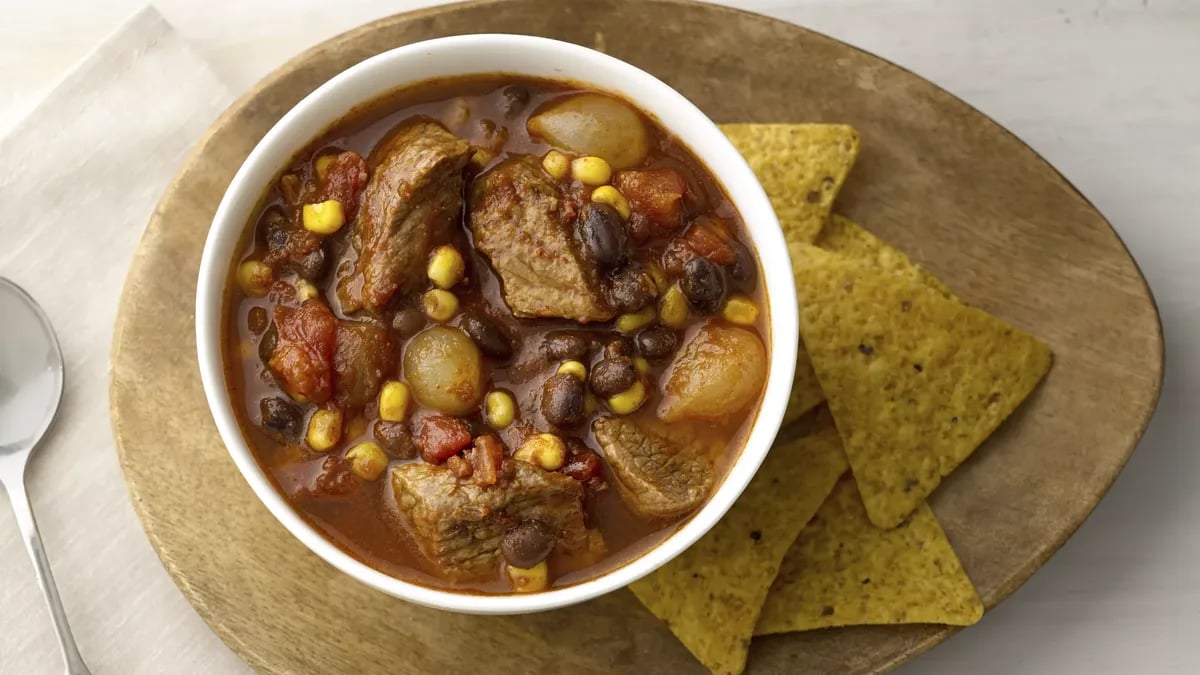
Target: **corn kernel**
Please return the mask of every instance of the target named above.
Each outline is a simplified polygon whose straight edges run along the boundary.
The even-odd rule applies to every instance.
[[[650,371],[650,364],[648,360],[641,356],[633,357],[633,363],[638,373],[642,375],[647,375]]]
[[[722,314],[724,318],[732,323],[742,325],[752,325],[756,323],[759,315],[759,308],[751,299],[741,294],[730,296],[723,309]]]
[[[637,380],[628,390],[617,394],[607,400],[610,409],[617,415],[627,415],[636,411],[645,401],[647,397],[645,387],[641,380]]]
[[[587,367],[582,363],[575,360],[569,360],[562,363],[557,370],[557,374],[568,374],[573,376],[582,381],[586,381],[587,377]]]
[[[274,275],[271,267],[259,261],[249,260],[239,265],[237,272],[237,280],[244,294],[251,297],[264,297],[269,293],[274,280]]]
[[[670,287],[670,283],[661,267],[655,264],[650,264],[647,268],[650,276],[654,283],[657,295],[661,295],[667,291]]]
[[[544,170],[552,177],[556,179],[562,179],[567,175],[570,169],[570,159],[562,153],[556,150],[550,150],[544,157],[542,163]]]
[[[457,297],[449,291],[438,289],[427,291],[422,297],[422,303],[425,314],[431,319],[438,322],[444,322],[449,320],[458,312],[459,304]]]
[[[612,171],[611,167],[607,161],[599,157],[591,156],[585,156],[574,159],[570,166],[572,177],[585,185],[594,186],[606,185],[611,179]]]
[[[324,180],[328,173],[329,169],[337,155],[335,154],[325,154],[320,156],[316,159],[314,164],[317,175],[319,179]]]
[[[589,391],[586,391],[584,397],[584,402],[583,406],[584,414],[589,417],[593,416],[596,412],[598,408],[598,401],[595,395]]]
[[[320,409],[313,413],[309,421],[306,434],[306,440],[310,448],[318,452],[325,452],[331,449],[341,441],[343,429],[343,413],[337,409]]]
[[[378,479],[388,465],[388,457],[377,443],[368,441],[353,446],[347,453],[345,457],[349,464],[352,472],[365,480],[372,481]]]
[[[628,201],[621,192],[614,187],[606,185],[597,188],[592,192],[591,197],[592,201],[609,205],[620,215],[622,219],[628,220],[631,215],[631,208]]]
[[[660,322],[671,328],[680,329],[686,324],[689,313],[688,301],[678,286],[673,286],[664,293],[661,301],[660,316]]]
[[[298,279],[295,284],[297,301],[301,303],[311,299],[317,298],[321,295],[319,291],[313,284],[306,280],[302,279]]]
[[[408,418],[411,404],[411,396],[409,388],[405,383],[394,380],[388,380],[381,388],[378,399],[379,418],[386,422],[403,422]]]
[[[436,248],[431,255],[430,261],[427,270],[427,277],[439,288],[448,290],[462,281],[465,275],[465,262],[462,256],[454,246],[444,245]]]
[[[549,576],[548,565],[546,561],[542,561],[533,567],[528,569],[506,566],[507,573],[511,586],[515,592],[524,593],[541,591],[547,588],[549,584]]]
[[[340,230],[345,223],[345,212],[343,204],[336,200],[328,200],[317,204],[305,204],[302,209],[302,222],[305,229],[318,234],[327,235],[333,234]]]
[[[653,323],[657,316],[655,308],[652,304],[635,313],[624,314],[617,318],[615,326],[618,331],[626,334],[634,332]]]
[[[535,464],[548,471],[554,471],[560,468],[564,464],[566,456],[566,449],[564,441],[554,434],[543,433],[532,437],[525,441],[513,455],[515,459]]]
[[[502,429],[511,425],[515,418],[516,403],[512,396],[506,391],[497,389],[489,392],[485,398],[485,407],[484,414],[486,423],[494,429]]]

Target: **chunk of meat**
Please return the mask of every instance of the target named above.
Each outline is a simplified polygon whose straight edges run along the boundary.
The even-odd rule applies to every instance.
[[[471,184],[469,198],[470,222],[476,248],[488,258],[501,279],[505,301],[517,317],[559,317],[585,323],[612,319],[615,313],[606,301],[597,269],[583,255],[573,233],[577,209],[562,193],[556,183],[542,171],[539,160],[528,155],[506,160]]]
[[[590,536],[585,524],[580,483],[567,476],[543,470],[525,462],[506,461],[505,466],[511,466],[511,477],[503,477],[494,485],[481,487],[470,478],[459,479],[445,466],[416,463],[402,465],[392,469],[392,485],[402,520],[423,556],[445,577],[461,580],[488,578],[495,575],[500,559],[500,543],[506,530],[522,521],[537,520],[548,526],[557,539],[557,548],[568,553],[585,552],[599,540]]]
[[[623,171],[616,175],[614,184],[629,201],[632,212],[629,223],[631,233],[636,240],[642,241],[671,234],[679,228],[682,209],[682,201],[687,184],[679,173],[671,169],[651,169],[653,170]]]
[[[712,462],[695,444],[685,444],[627,418],[599,418],[593,424],[593,430],[616,480],[619,493],[628,507],[640,516],[655,518],[673,518],[687,513],[699,507],[711,492],[714,481]]]
[[[337,324],[334,360],[334,376],[335,398],[343,407],[360,408],[373,400],[389,373],[394,371],[396,364],[390,332],[382,326],[373,323],[341,320]]]
[[[337,321],[327,306],[318,300],[307,300],[299,309],[277,304],[273,312],[277,338],[268,364],[284,390],[293,395],[300,395],[317,404],[328,402],[333,394],[333,366]]]
[[[362,308],[377,310],[384,308],[396,293],[411,293],[422,289],[425,282],[425,263],[432,248],[449,240],[462,208],[463,170],[472,152],[470,145],[435,122],[419,119],[401,124],[372,154],[374,171],[363,193],[360,213],[355,221],[354,246],[359,255],[351,274],[340,281],[338,290],[344,311],[355,311]]]

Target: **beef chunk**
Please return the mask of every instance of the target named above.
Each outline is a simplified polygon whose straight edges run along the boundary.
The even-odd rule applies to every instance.
[[[506,530],[524,521],[537,520],[547,525],[557,539],[557,547],[568,553],[584,552],[598,540],[590,536],[585,524],[580,483],[567,476],[543,470],[526,462],[506,460],[506,468],[511,468],[511,475],[490,486],[482,487],[470,478],[459,479],[444,465],[436,466],[424,463],[410,463],[392,469],[392,484],[398,506],[406,526],[425,558],[445,577],[461,580],[494,576],[499,565],[501,540]]]
[[[396,366],[390,332],[382,326],[373,323],[342,320],[338,322],[336,333],[336,347],[334,355],[335,397],[338,403],[345,407],[360,408],[374,399],[387,376]]]
[[[542,171],[539,160],[528,155],[506,160],[473,182],[469,192],[470,225],[477,249],[488,258],[502,281],[505,300],[517,317],[559,317],[585,323],[612,319],[616,314],[606,301],[596,266],[583,255],[574,235],[575,207],[564,196],[555,182]]]
[[[364,307],[373,310],[383,309],[397,292],[410,293],[422,289],[425,282],[425,263],[432,248],[449,240],[462,208],[463,170],[471,154],[471,146],[433,121],[418,119],[401,124],[372,154],[373,173],[362,195],[361,210],[355,224],[354,245],[359,255],[352,273],[339,284],[339,295],[345,311],[356,311]]]
[[[714,477],[710,459],[694,444],[684,443],[661,432],[625,418],[599,418],[593,424],[593,430],[616,479],[618,489],[627,506],[642,517],[672,518],[682,515],[699,507],[712,491]]]
[[[274,323],[277,334],[268,364],[283,389],[293,395],[302,395],[318,405],[326,402],[332,397],[333,363],[335,342],[336,320],[328,308],[318,300],[307,300],[299,309],[277,304],[274,308]]]

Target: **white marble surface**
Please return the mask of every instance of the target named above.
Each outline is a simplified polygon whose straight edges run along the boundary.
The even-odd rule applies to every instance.
[[[730,4],[806,25],[882,55],[938,83],[997,119],[1049,159],[1109,217],[1136,256],[1156,293],[1167,334],[1168,366],[1161,406],[1143,443],[1112,491],[1074,538],[1029,583],[977,625],[902,669],[906,673],[1200,673],[1200,459],[1192,419],[1200,405],[1200,223],[1200,0],[732,0]],[[105,483],[73,489],[81,503],[62,503],[54,456],[40,457],[29,484],[46,543],[81,648],[96,673],[241,673],[247,670],[192,611],[152,555],[119,481],[106,423],[76,434],[94,448],[75,475]],[[159,9],[235,91],[242,90],[287,58],[317,41],[372,18],[436,2],[318,0],[159,0]],[[139,0],[0,0],[0,135],[26,114],[80,58],[143,3]],[[0,506],[0,674],[61,673],[51,632],[27,563],[14,547],[16,532],[6,508]],[[105,408],[103,369],[89,364],[78,415]],[[14,261],[0,245],[0,275]],[[187,86],[162,94],[187,100]],[[141,223],[130,222],[126,239],[134,238]],[[98,281],[120,283],[107,271]]]

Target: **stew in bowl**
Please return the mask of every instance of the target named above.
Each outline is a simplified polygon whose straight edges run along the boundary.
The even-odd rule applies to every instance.
[[[429,588],[486,595],[538,593],[587,582],[635,560],[673,534],[704,506],[741,454],[760,408],[772,366],[770,312],[759,254],[722,182],[670,131],[622,96],[567,81],[499,73],[439,78],[404,87],[353,109],[295,155],[268,186],[248,221],[229,267],[221,330],[224,382],[238,426],[260,470],[301,519],[352,558],[391,577]]]

